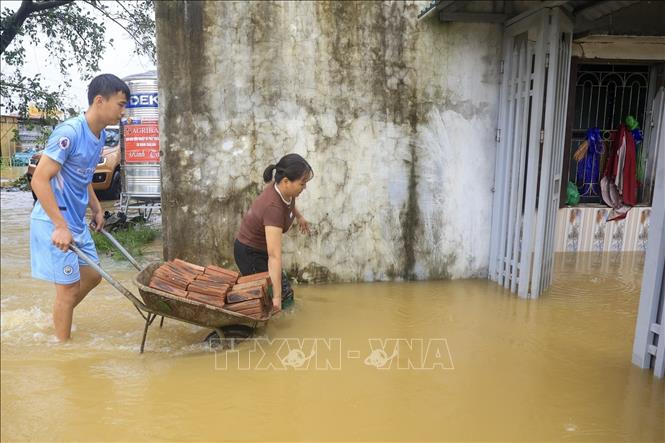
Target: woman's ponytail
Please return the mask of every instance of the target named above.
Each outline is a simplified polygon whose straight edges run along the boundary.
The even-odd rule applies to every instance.
[[[293,153],[294,154],[288,154],[281,158],[276,165],[272,164],[267,167],[263,174],[264,181],[267,183],[273,180],[273,170],[275,170],[274,176],[274,180],[278,185],[285,177],[292,181],[300,179],[310,180],[314,174],[311,167],[304,158],[297,154]]]
[[[266,183],[270,182],[273,178],[273,172],[277,165],[271,164],[265,170],[263,174],[263,178],[265,183]]]

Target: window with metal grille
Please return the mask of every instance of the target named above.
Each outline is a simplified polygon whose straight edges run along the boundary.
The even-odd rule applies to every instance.
[[[580,203],[602,203],[599,182],[602,177],[606,158],[613,134],[629,115],[635,117],[643,130],[647,122],[647,115],[649,110],[651,69],[649,64],[634,64],[582,63],[574,63],[571,75],[570,107],[568,117],[569,140],[566,152],[564,171],[568,181],[575,183],[580,194]],[[588,129],[598,128],[603,143],[599,150],[585,159],[579,161],[575,159],[575,152],[586,139]],[[638,170],[638,181],[644,184],[644,172],[647,166],[647,153],[643,141],[636,143]],[[645,202],[644,186],[638,186],[638,201]],[[564,190],[567,183],[563,182]]]

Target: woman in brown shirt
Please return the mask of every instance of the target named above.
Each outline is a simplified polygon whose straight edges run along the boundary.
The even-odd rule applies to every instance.
[[[255,200],[243,218],[234,246],[234,257],[241,274],[246,275],[263,272],[269,272],[273,289],[273,312],[279,311],[284,304],[292,300],[293,294],[286,276],[282,277],[281,244],[282,234],[288,231],[294,219],[296,219],[302,233],[309,233],[309,224],[295,207],[295,199],[306,187],[307,182],[313,177],[313,170],[306,160],[297,154],[287,154],[277,164],[268,166],[262,175],[267,184],[263,191]]]

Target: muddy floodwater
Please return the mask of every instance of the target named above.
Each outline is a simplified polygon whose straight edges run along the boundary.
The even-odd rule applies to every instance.
[[[486,280],[296,286],[296,305],[272,320],[255,341],[245,342],[232,351],[214,351],[202,343],[208,330],[167,319],[162,330],[156,325],[149,331],[145,355],[138,354],[144,321],[125,298],[104,281],[75,311],[73,341],[61,346],[54,341],[51,321],[52,285],[30,278],[28,230],[32,199],[29,192],[2,192],[1,344],[2,441],[147,441],[242,440],[327,441],[664,441],[664,383],[630,363],[644,254],[582,254],[557,256],[554,286],[538,300],[523,301]],[[102,265],[131,289],[134,272],[129,265],[103,256]],[[155,243],[142,260],[158,259],[162,247]]]

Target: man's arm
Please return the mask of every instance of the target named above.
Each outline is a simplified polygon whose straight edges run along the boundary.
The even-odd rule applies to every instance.
[[[55,229],[52,235],[52,240],[53,244],[64,252],[68,251],[69,245],[73,239],[66,222],[59,208],[50,184],[51,179],[59,173],[61,168],[60,164],[46,155],[42,155],[31,181],[31,187],[40,202],[40,204],[55,226]]]
[[[105,220],[104,219],[104,213],[100,203],[99,202],[93,188],[92,183],[88,184],[88,189],[89,201],[88,206],[90,207],[92,215],[92,222],[95,224],[94,229],[99,232],[103,228]]]

